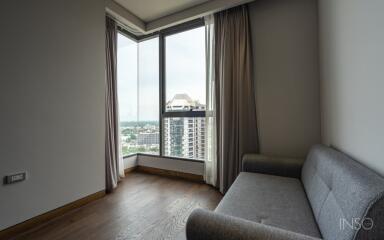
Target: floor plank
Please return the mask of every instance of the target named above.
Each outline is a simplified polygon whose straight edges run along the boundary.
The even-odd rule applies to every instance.
[[[222,197],[218,191],[207,185],[199,183],[136,172],[132,172],[121,182],[115,192],[103,198],[66,214],[13,239],[44,240],[61,240],[90,239],[103,240],[154,239],[170,239],[185,240],[185,224],[190,213],[197,208],[214,209]]]

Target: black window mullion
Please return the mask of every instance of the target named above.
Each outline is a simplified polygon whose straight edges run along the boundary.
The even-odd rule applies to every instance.
[[[165,86],[164,82],[165,78],[165,50],[164,35],[160,33],[159,36],[159,88],[159,126],[160,144],[159,155],[162,156],[164,155],[163,142],[164,138],[163,129],[163,116],[165,109]]]
[[[205,111],[194,111],[174,112],[170,111],[172,112],[164,112],[163,115],[164,118],[166,118],[181,117],[186,118],[194,118],[205,117]]]

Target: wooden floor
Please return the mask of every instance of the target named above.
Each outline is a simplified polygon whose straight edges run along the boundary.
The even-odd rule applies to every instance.
[[[47,239],[51,240],[62,239],[74,240],[97,239],[119,240],[128,239],[185,239],[185,224],[189,215],[194,208],[214,209],[222,197],[219,192],[207,185],[173,178],[164,177],[136,172],[131,172],[125,178],[114,193],[64,215],[17,237],[16,239],[40,240]]]

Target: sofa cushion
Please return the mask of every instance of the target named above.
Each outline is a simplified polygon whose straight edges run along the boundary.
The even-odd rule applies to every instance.
[[[323,238],[327,240],[338,239],[384,239],[384,179],[377,174],[342,153],[328,147],[317,145],[312,148],[304,164],[302,172],[302,181]],[[363,223],[368,224],[373,220],[373,230],[368,226],[362,228],[354,221],[363,221]]]
[[[321,237],[310,206],[300,180],[294,178],[282,177],[270,175],[254,173],[242,172],[237,178],[220,203],[215,211],[221,213],[272,226],[315,237]]]

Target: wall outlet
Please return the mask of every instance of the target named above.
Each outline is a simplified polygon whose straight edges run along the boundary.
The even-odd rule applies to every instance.
[[[26,180],[26,172],[20,172],[22,173],[11,174],[13,175],[8,175],[4,177],[4,184],[12,184],[18,182],[20,182]]]

